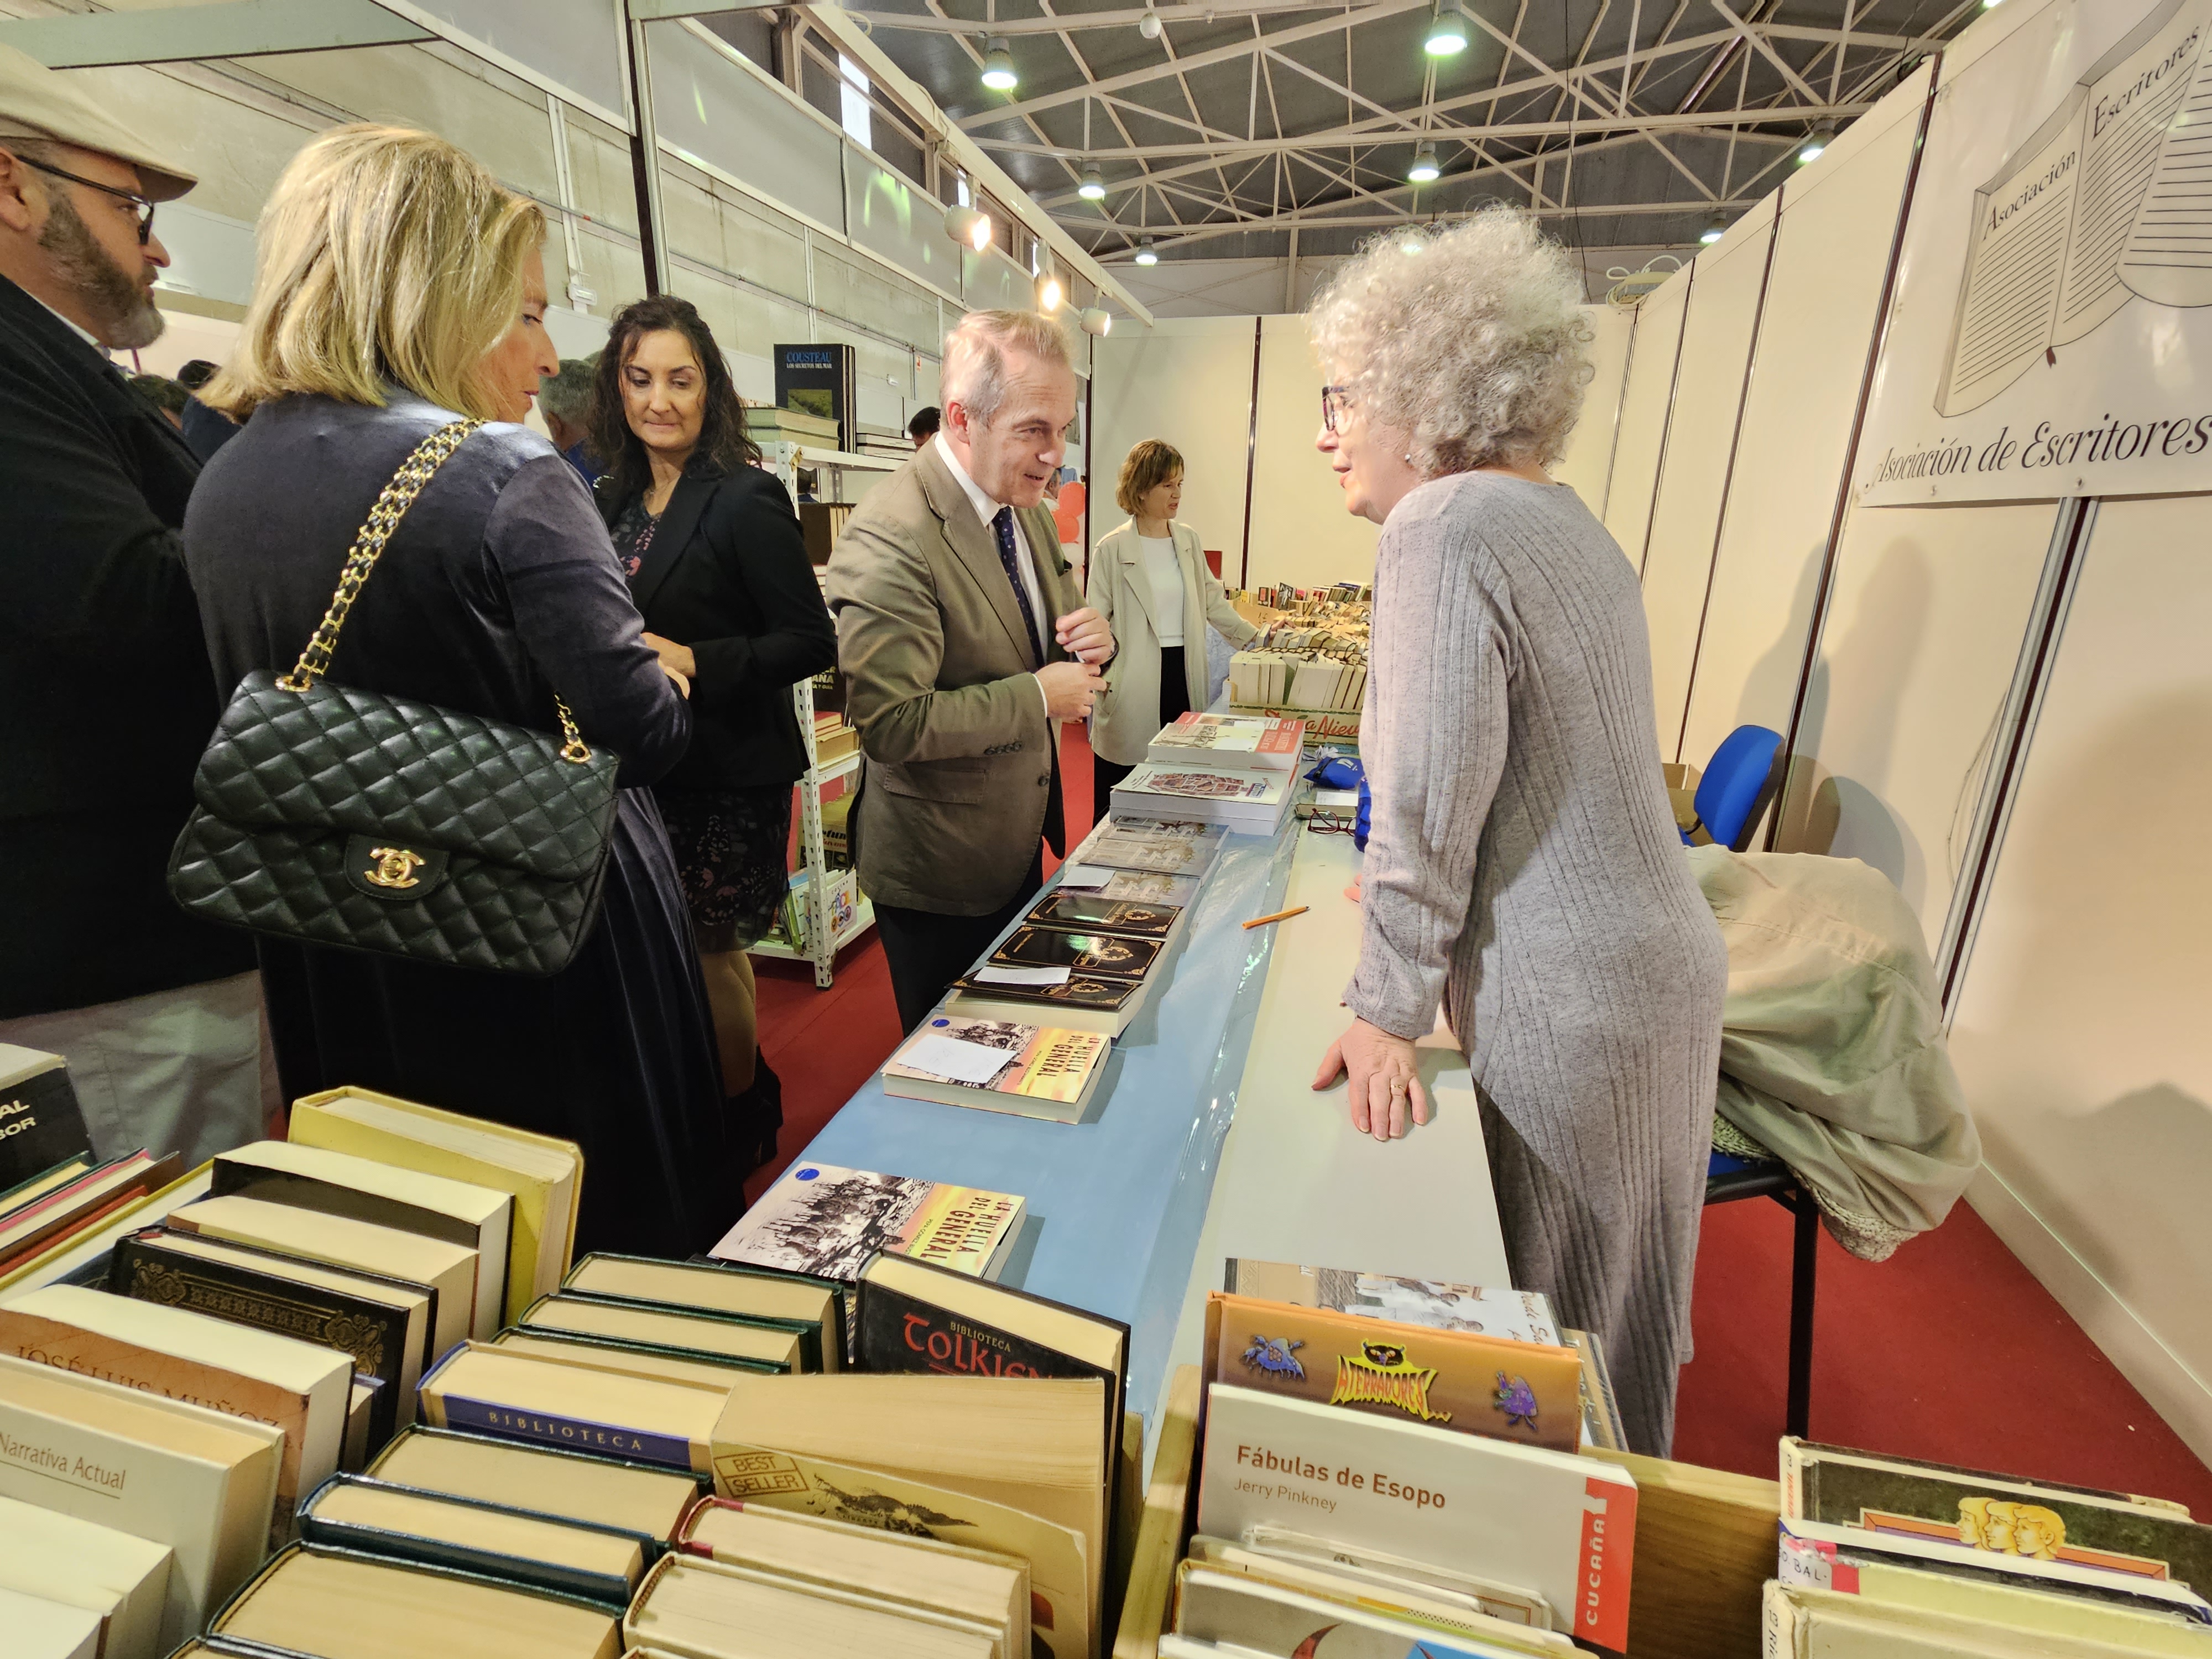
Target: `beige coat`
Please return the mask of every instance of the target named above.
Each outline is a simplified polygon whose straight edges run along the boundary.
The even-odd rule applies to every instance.
[[[1135,522],[1128,520],[1101,538],[1091,557],[1087,587],[1088,601],[1112,626],[1118,652],[1106,669],[1106,689],[1095,701],[1089,732],[1095,754],[1118,765],[1133,765],[1144,761],[1148,744],[1159,730],[1161,648],[1153,626],[1152,588]],[[1208,695],[1206,627],[1209,624],[1240,647],[1258,631],[1237,612],[1222,584],[1206,564],[1195,530],[1177,521],[1170,526],[1183,580],[1184,667],[1190,708],[1205,709]]]
[[[1040,844],[1049,793],[1054,728],[1033,672],[1039,667],[992,537],[933,444],[868,494],[838,539],[828,572],[827,597],[838,626],[840,665],[847,682],[846,718],[859,731],[865,763],[849,827],[860,887],[875,901],[943,915],[985,915],[1012,900]],[[1046,615],[1037,620],[1047,661],[1066,659],[1052,637],[1054,619],[1081,606],[1048,510],[1020,509],[1016,517],[1035,556]]]

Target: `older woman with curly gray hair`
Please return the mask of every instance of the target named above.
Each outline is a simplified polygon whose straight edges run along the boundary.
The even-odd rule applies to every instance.
[[[1318,445],[1339,475],[1349,510],[1381,524],[1363,750],[1374,801],[1364,871],[1362,954],[1345,1000],[1357,1019],[1325,1058],[1316,1089],[1347,1073],[1352,1126],[1386,1140],[1428,1119],[1413,1048],[1443,1007],[1478,1083],[1489,1163],[1516,1285],[1551,1294],[1565,1322],[1601,1335],[1634,1449],[1664,1455],[1671,1442],[1677,1368],[1688,1352],[1690,1295],[1717,1078],[1726,958],[1720,934],[1680,849],[1659,768],[1648,639],[1636,572],[1574,491],[1547,477],[1577,417],[1588,372],[1577,273],[1526,213],[1495,208],[1419,243],[1378,242],[1351,262],[1315,300],[1310,320],[1328,379]]]

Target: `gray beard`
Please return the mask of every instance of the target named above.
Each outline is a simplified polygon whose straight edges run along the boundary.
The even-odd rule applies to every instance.
[[[118,349],[142,348],[155,342],[163,331],[167,322],[145,289],[121,268],[92,235],[66,194],[57,189],[49,192],[50,214],[38,244],[51,260],[56,277],[76,295],[92,319],[91,331],[108,348]]]

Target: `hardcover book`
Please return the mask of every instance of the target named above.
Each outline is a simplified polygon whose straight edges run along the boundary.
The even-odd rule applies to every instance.
[[[848,343],[776,344],[774,348],[774,389],[776,405],[837,422],[837,447],[850,453],[857,448],[856,349]]]
[[[1856,1597],[1768,1582],[1764,1591],[1762,1651],[1780,1659],[2116,1659],[2159,1651],[2149,1646],[2122,1647],[2045,1629],[2029,1632],[1974,1618],[1928,1609],[1888,1606]]]
[[[609,1526],[657,1540],[668,1540],[700,1493],[700,1479],[694,1474],[541,1444],[532,1444],[417,1426],[401,1434],[367,1471],[374,1477],[398,1486],[474,1498]]]
[[[1007,1659],[997,1630],[921,1608],[879,1603],[836,1589],[796,1585],[765,1574],[695,1556],[671,1554],[653,1569],[623,1622],[623,1636],[639,1648],[671,1652],[685,1659],[781,1659],[787,1655],[878,1654],[908,1659]]]
[[[1224,1289],[1231,1294],[1393,1321],[1437,1329],[1485,1334],[1520,1341],[1560,1346],[1565,1340],[1547,1298],[1540,1292],[1478,1287],[1380,1273],[1231,1258],[1225,1263]]]
[[[994,967],[1066,969],[1069,973],[1134,981],[1142,979],[1157,958],[1161,946],[1158,940],[1095,933],[1068,933],[1045,927],[1020,926],[988,959]]]
[[[1024,1206],[1021,1197],[908,1177],[804,1162],[791,1168],[740,1219],[710,1253],[718,1259],[815,1277],[854,1282],[869,1257],[884,1249],[988,1278],[1000,1267],[1018,1231]]]
[[[761,1371],[821,1370],[818,1331],[805,1327],[698,1310],[644,1306],[599,1298],[578,1291],[558,1291],[533,1304],[516,1326],[520,1330],[579,1334],[741,1362]]]
[[[617,1528],[457,1496],[418,1491],[357,1475],[340,1475],[314,1492],[301,1510],[301,1541],[463,1570],[607,1604],[617,1612],[626,1605],[651,1560],[653,1540]]]
[[[572,1255],[585,1160],[577,1144],[356,1088],[342,1088],[301,1098],[292,1105],[289,1139],[512,1194],[514,1200],[507,1278],[506,1316],[511,1319],[534,1298],[558,1286]]]
[[[1056,1029],[1095,1034],[1110,1040],[1124,1032],[1141,1012],[1150,994],[1147,983],[1071,975],[1066,980],[1048,984],[1007,984],[985,981],[972,972],[954,981],[944,1015],[957,1024],[1026,1025],[1048,1018]]]
[[[356,1373],[380,1381],[368,1428],[370,1455],[413,1418],[415,1389],[427,1358],[434,1293],[428,1287],[333,1269],[252,1249],[153,1228],[127,1236],[116,1243],[106,1283],[112,1293],[184,1310],[346,1352]]]
[[[1176,1622],[1178,1634],[1249,1653],[1291,1659],[1496,1659],[1504,1655],[1577,1653],[1566,1638],[1509,1626],[1500,1632],[1449,1628],[1377,1607],[1364,1607],[1186,1560],[1176,1570]]]
[[[8,1631],[9,1659],[101,1659],[104,1621],[98,1613],[0,1584],[0,1627]]]
[[[1026,920],[1037,926],[1073,933],[1105,934],[1165,941],[1182,917],[1179,906],[1117,900],[1054,889],[1039,898]]]
[[[726,1389],[738,1374],[783,1374],[778,1368],[757,1362],[564,1331],[510,1328],[491,1340],[490,1348],[532,1358],[621,1375]]]
[[[1201,876],[1218,855],[1226,834],[1219,826],[1183,819],[1172,821],[1116,811],[1079,851],[1082,864],[1188,878]]]
[[[940,1014],[927,1020],[880,1070],[885,1093],[1067,1122],[1079,1121],[1090,1103],[1110,1048],[1110,1038],[1099,1033],[1008,1021],[963,1019]]]
[[[1996,1557],[2068,1565],[2147,1578],[2177,1580],[2199,1589],[2212,1586],[2212,1529],[2163,1504],[1944,1466],[1917,1463],[1787,1438],[1781,1443],[1784,1516],[1912,1539]]]
[[[182,1164],[175,1155],[158,1160],[141,1150],[94,1167],[72,1179],[46,1189],[0,1219],[0,1280],[80,1237],[142,1196],[176,1179]]]
[[[62,1056],[0,1042],[0,1191],[10,1188],[73,1157],[91,1152],[91,1142]]]
[[[563,1288],[606,1298],[702,1310],[810,1325],[819,1331],[823,1370],[844,1370],[848,1290],[839,1281],[741,1264],[697,1260],[682,1262],[596,1252],[579,1261],[563,1282]]]
[[[947,1543],[915,1533],[890,1531],[738,1500],[711,1498],[696,1506],[681,1532],[684,1544],[723,1565],[744,1567],[801,1585],[854,1590],[885,1602],[921,1608],[989,1625],[1000,1631],[1002,1650],[1018,1659],[1030,1659],[1031,1589],[1029,1565],[1018,1558]]]
[[[1608,1462],[1217,1383],[1210,1388],[1198,1514],[1199,1529],[1212,1536],[1237,1539],[1255,1524],[1279,1524],[1474,1573],[1540,1594],[1553,1609],[1553,1626],[1603,1652],[1626,1653],[1638,1498],[1634,1477]]]
[[[387,1274],[433,1290],[431,1355],[441,1354],[469,1336],[477,1260],[475,1250],[440,1239],[283,1204],[237,1196],[205,1198],[170,1212],[165,1224],[169,1230],[291,1255],[344,1270]]]
[[[272,1559],[222,1611],[208,1631],[210,1637],[258,1645],[247,1651],[283,1654],[331,1653],[331,1632],[346,1632],[346,1659],[417,1659],[431,1654],[476,1659],[617,1659],[622,1650],[617,1614],[600,1604],[455,1570],[320,1547],[293,1546]]]
[[[1021,1510],[919,1479],[738,1443],[716,1446],[716,1491],[743,1501],[746,1510],[779,1511],[1020,1560],[1029,1567],[1030,1646],[1026,1650],[1036,1659],[1083,1659],[1089,1647],[1088,1575],[1084,1534]]]
[[[114,1243],[127,1233],[161,1220],[178,1206],[191,1203],[205,1194],[211,1177],[211,1164],[205,1164],[161,1185],[138,1191],[82,1228],[64,1232],[40,1247],[34,1254],[15,1259],[15,1265],[0,1268],[0,1291],[13,1292],[100,1271]]]
[[[277,1478],[271,1538],[288,1540],[296,1503],[337,1470],[350,1402],[351,1358],[338,1350],[232,1325],[201,1315],[77,1286],[57,1285],[33,1291],[0,1308],[0,1352],[82,1376],[118,1382],[151,1396],[209,1407],[227,1416],[281,1429],[285,1441]]]
[[[1188,711],[1163,729],[1151,742],[1146,759],[1163,764],[1186,764],[1194,762],[1243,770],[1291,771],[1300,759],[1305,730],[1304,721],[1243,714],[1225,714]]]
[[[161,1622],[174,1553],[167,1546],[104,1525],[9,1498],[0,1498],[0,1588],[79,1607],[96,1614],[105,1626],[100,1659],[162,1659]]]
[[[726,1395],[720,1389],[638,1377],[545,1361],[471,1341],[447,1355],[421,1385],[422,1413],[433,1427],[460,1429],[501,1438],[591,1452],[678,1470],[708,1473],[711,1436],[721,1413]]]
[[[1539,1595],[1462,1569],[1414,1560],[1368,1547],[1355,1547],[1290,1527],[1263,1523],[1246,1529],[1243,1547],[1273,1567],[1280,1565],[1300,1565],[1425,1594],[1461,1599],[1472,1610],[1509,1623],[1546,1632],[1553,1628],[1550,1605]],[[1219,1553],[1200,1548],[1200,1537],[1193,1537],[1191,1559],[1219,1559]]]
[[[476,1252],[471,1334],[485,1339],[500,1328],[514,1201],[508,1193],[315,1146],[286,1141],[262,1141],[216,1157],[212,1192],[217,1197],[236,1196],[281,1204],[438,1239]]]
[[[1211,1292],[1206,1307],[1204,1365],[1206,1381],[1223,1380],[1347,1411],[1370,1413],[1570,1453],[1580,1445],[1580,1357],[1573,1348],[1532,1344]]]
[[[1510,1625],[1521,1635],[1549,1633],[1549,1604],[1528,1594],[1499,1588],[1470,1590],[1449,1589],[1352,1564],[1349,1553],[1325,1540],[1311,1540],[1315,1554],[1305,1560],[1200,1534],[1189,1541],[1188,1561],[1329,1601],[1376,1610],[1468,1633],[1487,1630],[1494,1621]],[[1559,1637],[1556,1644],[1572,1652],[1571,1643]]]
[[[210,1614],[251,1573],[266,1553],[283,1435],[281,1430],[88,1377],[69,1376],[42,1364],[0,1355],[0,1494],[170,1547],[173,1559],[161,1623],[164,1648],[203,1628]]]

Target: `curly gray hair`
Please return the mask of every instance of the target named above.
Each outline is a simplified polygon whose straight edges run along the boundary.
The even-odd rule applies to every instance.
[[[1565,247],[1544,235],[1533,215],[1501,204],[1445,229],[1373,239],[1316,294],[1307,315],[1322,362],[1373,422],[1410,433],[1409,459],[1429,477],[1494,465],[1552,464],[1562,454],[1592,372],[1585,349],[1594,333],[1580,313],[1583,282]]]

